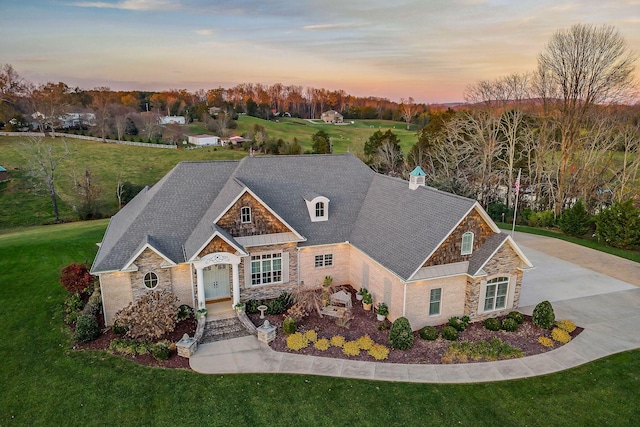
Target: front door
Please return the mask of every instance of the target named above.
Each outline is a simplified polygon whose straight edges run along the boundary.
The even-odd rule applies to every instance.
[[[203,268],[203,273],[205,297],[205,300],[217,300],[230,298],[230,289],[229,270],[227,264],[218,264]]]

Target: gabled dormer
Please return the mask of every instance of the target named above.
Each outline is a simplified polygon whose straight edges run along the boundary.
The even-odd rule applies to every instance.
[[[425,181],[426,173],[422,170],[420,166],[416,166],[412,172],[410,172],[409,189],[414,190],[421,186],[425,186]]]
[[[310,192],[304,196],[310,218],[312,222],[316,222],[327,221],[329,217],[329,199],[316,193]]]

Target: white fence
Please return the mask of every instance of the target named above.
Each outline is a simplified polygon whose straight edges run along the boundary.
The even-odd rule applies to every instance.
[[[177,145],[171,145],[147,143],[107,139],[103,141],[102,138],[81,135],[56,132],[56,136],[70,138],[94,141],[127,145],[137,146],[166,149],[177,149]],[[31,136],[42,137],[46,136],[45,134],[38,132],[0,132],[0,136]]]

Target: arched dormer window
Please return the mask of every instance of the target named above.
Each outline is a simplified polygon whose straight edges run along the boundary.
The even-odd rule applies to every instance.
[[[304,197],[307,207],[310,219],[313,222],[327,221],[329,217],[329,200],[327,197],[319,195],[315,193],[310,193]]]
[[[474,234],[471,232],[465,232],[462,236],[461,255],[470,255],[473,251],[473,244]]]

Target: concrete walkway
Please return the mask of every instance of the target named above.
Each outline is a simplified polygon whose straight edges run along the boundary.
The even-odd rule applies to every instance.
[[[537,268],[524,276],[520,311],[530,315],[537,303],[543,300],[552,301],[557,319],[570,319],[585,329],[578,337],[560,348],[538,355],[517,359],[492,362],[444,365],[419,365],[366,362],[275,352],[252,336],[201,345],[197,352],[190,360],[191,368],[198,372],[212,374],[245,373],[288,373],[374,380],[430,383],[461,383],[509,380],[547,374],[567,369],[619,352],[640,348],[640,287],[640,265],[635,263],[555,239],[516,233],[515,240]]]

